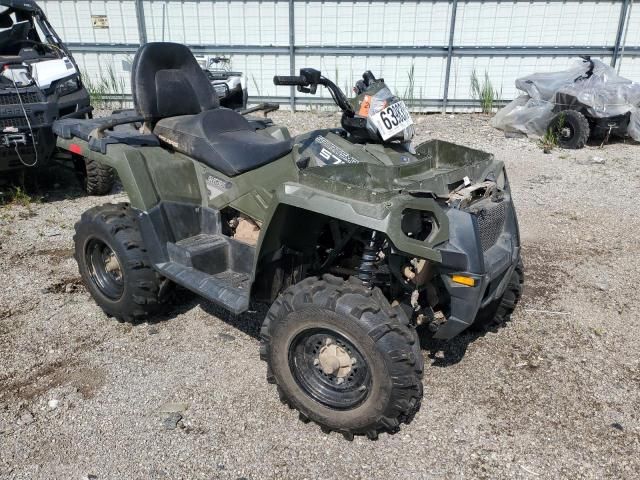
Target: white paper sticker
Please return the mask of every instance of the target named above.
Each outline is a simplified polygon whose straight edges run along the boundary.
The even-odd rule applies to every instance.
[[[386,107],[371,117],[372,121],[377,128],[383,140],[389,139],[413,124],[410,114],[403,101],[400,101],[392,104]]]

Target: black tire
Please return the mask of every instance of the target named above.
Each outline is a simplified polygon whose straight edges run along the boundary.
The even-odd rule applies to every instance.
[[[590,129],[588,120],[583,114],[575,110],[564,110],[555,115],[550,123],[549,128],[556,137],[560,147],[567,149],[582,149],[586,144],[590,135]]]
[[[267,362],[267,381],[276,384],[281,401],[298,410],[302,421],[314,421],[327,433],[334,431],[342,433],[350,441],[354,435],[365,435],[375,440],[381,432],[396,433],[401,423],[410,423],[419,408],[423,393],[422,378],[424,362],[417,334],[404,313],[399,309],[392,308],[380,290],[366,288],[356,279],[345,280],[326,274],[322,278],[310,277],[288,288],[276,300],[268,312],[261,329],[261,359]],[[299,345],[303,340],[311,339],[313,348],[324,348],[315,346],[316,336],[336,337],[336,344],[349,354],[354,366],[346,379],[342,378],[344,386],[339,385],[339,375],[322,373],[322,365],[305,369],[305,365],[318,365],[314,350],[305,350],[302,356]],[[330,345],[328,340],[322,345]]]
[[[517,264],[512,274],[506,289],[501,298],[496,300],[479,311],[473,324],[473,327],[480,330],[485,330],[499,328],[505,325],[511,319],[511,315],[515,309],[521,297],[524,286],[524,265],[520,257]]]
[[[128,322],[137,322],[161,310],[161,299],[169,281],[162,278],[151,266],[139,232],[135,211],[127,204],[121,204],[108,204],[92,208],[83,213],[79,222],[75,223],[75,256],[83,282],[99,306],[109,315]],[[116,260],[112,272],[109,268],[110,261],[105,261],[105,255]]]
[[[81,165],[84,170],[83,186],[88,195],[102,196],[111,192],[115,181],[115,173],[112,168],[94,160],[85,157]]]

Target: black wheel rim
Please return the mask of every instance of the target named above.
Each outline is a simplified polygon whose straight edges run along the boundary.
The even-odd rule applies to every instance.
[[[122,295],[124,291],[124,274],[122,270],[120,261],[113,250],[104,241],[94,238],[87,242],[85,250],[85,260],[91,280],[101,293],[112,300],[118,300]]]
[[[369,394],[371,386],[371,375],[365,358],[352,342],[343,335],[335,331],[327,329],[309,329],[298,334],[291,343],[289,349],[289,367],[296,381],[305,393],[316,401],[332,409],[345,410],[352,409],[363,403]],[[327,372],[331,366],[335,367],[333,372]],[[338,358],[345,361],[348,357],[348,361],[339,362]],[[335,361],[336,365],[331,365],[331,361]]]

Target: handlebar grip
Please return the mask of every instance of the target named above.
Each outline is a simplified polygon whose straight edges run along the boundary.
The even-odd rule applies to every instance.
[[[274,85],[297,86],[307,86],[308,84],[304,76],[274,76],[273,81]]]

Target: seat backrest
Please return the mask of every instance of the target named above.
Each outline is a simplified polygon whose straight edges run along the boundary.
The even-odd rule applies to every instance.
[[[195,114],[218,107],[219,104],[213,87],[188,47],[181,44],[165,42],[151,42],[140,47],[135,56],[132,67],[131,85],[134,105],[136,110],[148,122],[153,124],[160,119],[174,116]]]

